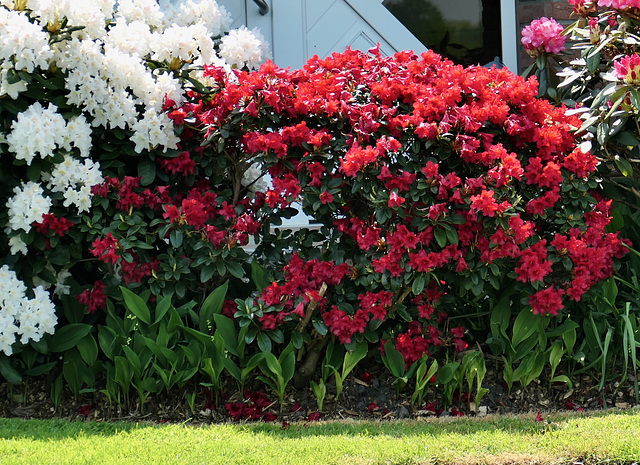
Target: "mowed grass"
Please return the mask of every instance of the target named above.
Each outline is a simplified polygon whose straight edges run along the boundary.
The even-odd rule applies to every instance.
[[[544,423],[534,421],[535,415],[512,416],[491,416],[484,418],[431,419],[424,421],[380,422],[319,422],[308,424],[293,424],[286,429],[280,424],[231,424],[198,426],[125,423],[71,422],[61,420],[34,420],[0,419],[0,464],[222,464],[226,465],[275,464],[509,464],[630,464],[640,460],[640,410],[623,412],[606,412],[589,415],[573,414],[557,414],[546,416]]]

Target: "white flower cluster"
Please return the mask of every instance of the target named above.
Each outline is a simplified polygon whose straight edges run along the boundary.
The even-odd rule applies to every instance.
[[[20,335],[20,342],[24,344],[32,340],[38,342],[45,333],[53,334],[57,320],[55,308],[50,299],[49,293],[41,286],[34,288],[34,298],[30,299],[25,296],[26,286],[6,264],[0,268],[0,351],[10,356],[13,352],[13,345],[16,341],[16,335]]]
[[[229,31],[232,21],[231,17],[224,7],[219,6],[216,2],[208,1],[204,1],[196,2],[192,0],[187,0],[176,7],[166,0],[161,0],[160,4],[164,12],[164,28],[168,27],[173,24],[181,26],[187,26],[198,23],[202,23],[210,32],[213,37],[220,36]]]
[[[85,0],[81,1],[75,0],[29,0],[27,3],[28,8],[32,11],[31,15],[39,22],[42,28],[50,28],[55,29],[66,16],[69,25],[85,27],[82,31],[78,31],[77,35],[99,38],[105,34],[105,26],[107,19],[112,16],[115,0],[97,0],[89,1]]]
[[[41,184],[30,181],[26,183],[23,182],[20,187],[16,186],[13,191],[15,195],[8,200],[6,205],[8,212],[8,224],[9,230],[14,231],[21,229],[28,233],[31,229],[33,222],[41,222],[43,215],[49,213],[52,203],[51,199],[44,195],[44,191]]]
[[[30,22],[26,13],[0,8],[0,61],[11,64],[17,70],[23,70],[30,73],[37,67],[46,68],[53,54],[48,41],[49,37],[40,26]]]
[[[222,37],[219,52],[220,56],[230,65],[239,68],[247,67],[251,69],[257,68],[262,63],[270,58],[270,53],[264,38],[258,29],[249,30],[244,26],[238,29],[232,30],[226,35]]]
[[[82,156],[88,156],[91,146],[91,129],[84,117],[79,117],[72,120],[67,124],[64,118],[57,111],[57,107],[51,102],[45,110],[39,102],[35,102],[27,110],[18,114],[17,119],[11,124],[11,131],[6,138],[9,145],[9,151],[14,153],[17,160],[25,160],[29,166],[37,153],[44,159],[53,155],[58,148],[70,150],[73,146],[78,148]]]
[[[62,192],[65,200],[63,204],[66,208],[73,204],[77,207],[79,213],[88,212],[91,205],[91,187],[103,183],[103,178],[99,168],[99,163],[95,163],[90,159],[85,159],[83,163],[77,159],[68,154],[64,158],[63,162],[56,165],[50,174],[45,173],[42,178],[49,183],[45,186],[52,192]]]

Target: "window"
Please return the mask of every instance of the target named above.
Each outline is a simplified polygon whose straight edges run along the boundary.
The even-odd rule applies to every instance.
[[[487,64],[494,61],[495,57],[505,57],[502,48],[501,0],[384,0],[383,5],[428,48],[462,65]]]

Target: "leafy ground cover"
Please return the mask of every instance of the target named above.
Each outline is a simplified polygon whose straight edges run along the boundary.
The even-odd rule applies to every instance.
[[[640,411],[612,412],[593,415],[577,414],[554,414],[536,421],[535,415],[513,416],[492,416],[481,419],[436,419],[396,422],[336,422],[296,423],[286,426],[277,424],[213,425],[197,427],[138,423],[107,423],[0,419],[0,453],[4,464],[39,463],[105,463],[149,464],[153,463],[266,464],[486,464],[633,464],[640,455]]]

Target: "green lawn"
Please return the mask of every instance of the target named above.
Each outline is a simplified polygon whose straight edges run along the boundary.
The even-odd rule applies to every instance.
[[[471,418],[394,422],[322,422],[310,424],[293,424],[285,430],[281,424],[232,424],[200,426],[81,422],[0,419],[0,464],[252,464],[463,464],[561,464],[579,461],[586,463],[630,464],[640,459],[640,409],[629,412],[610,412],[591,415],[559,414],[547,417],[548,423],[534,422],[534,416]]]

